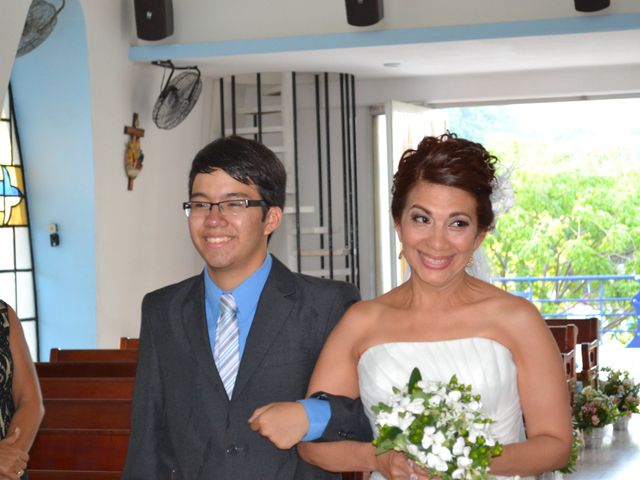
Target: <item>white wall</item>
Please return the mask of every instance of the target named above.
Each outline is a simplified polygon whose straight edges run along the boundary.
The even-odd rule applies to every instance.
[[[362,80],[357,83],[358,95],[358,103],[365,105],[376,105],[388,100],[397,100],[422,103],[435,106],[442,105],[562,99],[590,98],[613,96],[640,96],[640,65],[615,66],[591,67],[515,72],[416,78],[368,80]]]
[[[202,130],[203,119],[207,112],[206,95],[202,95],[199,102],[185,121],[172,130],[166,131],[157,128],[150,117],[154,102],[160,91],[162,69],[154,66],[134,64],[127,59],[132,2],[122,2],[82,0],[86,20],[91,90],[94,154],[96,211],[97,347],[115,347],[120,336],[138,336],[140,304],[144,293],[200,272],[202,265],[189,240],[181,202],[187,198],[187,176],[193,155],[207,142]],[[133,112],[140,113],[140,126],[146,130],[141,142],[144,155],[143,170],[135,181],[134,191],[127,191],[127,178],[124,171],[125,144],[129,137],[123,134],[123,127],[131,124]]]
[[[158,43],[171,43],[186,44],[190,43],[330,34],[363,31],[362,27],[353,27],[347,24],[344,0],[271,0],[267,1],[245,0],[173,0],[175,35]],[[573,0],[385,0],[384,5],[384,19],[375,25],[364,29],[371,31],[439,26],[507,22],[530,20],[553,19],[585,14],[575,12]],[[636,0],[615,0],[604,13],[608,14],[640,12],[640,3]],[[136,39],[134,34],[132,41],[138,44],[146,44]]]
[[[3,12],[0,18],[0,33],[2,31],[0,45],[0,105],[3,105],[5,93],[6,93],[10,75],[21,35],[28,8],[31,2],[30,0],[2,0],[1,5]]]

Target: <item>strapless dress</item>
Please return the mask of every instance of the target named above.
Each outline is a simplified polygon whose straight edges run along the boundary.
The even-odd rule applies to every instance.
[[[424,381],[437,381],[447,383],[455,373],[460,383],[471,385],[474,393],[481,395],[482,409],[483,413],[494,420],[490,427],[495,438],[502,444],[521,442],[525,439],[525,433],[517,383],[517,369],[509,349],[492,339],[476,337],[451,340],[426,342],[397,342],[378,344],[367,349],[359,359],[358,368],[360,395],[367,415],[375,432],[374,417],[371,407],[381,402],[387,402],[392,392],[392,387],[401,388],[405,386],[414,367],[419,367]],[[381,474],[374,472],[370,480],[385,480]],[[517,478],[517,477],[494,477],[498,479]],[[518,477],[523,480],[532,477]]]

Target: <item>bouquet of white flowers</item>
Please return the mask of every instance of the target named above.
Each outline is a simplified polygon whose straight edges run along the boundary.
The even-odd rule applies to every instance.
[[[455,374],[447,384],[440,382],[424,382],[418,369],[414,368],[407,386],[401,390],[394,387],[394,391],[388,403],[380,403],[372,407],[376,417],[377,437],[373,442],[376,447],[376,455],[395,450],[404,453],[418,465],[428,470],[430,475],[445,480],[459,479],[466,480],[479,480],[492,478],[488,472],[491,458],[502,454],[502,446],[494,439],[489,430],[492,421],[481,413],[480,395],[471,394],[471,386],[460,384]]]

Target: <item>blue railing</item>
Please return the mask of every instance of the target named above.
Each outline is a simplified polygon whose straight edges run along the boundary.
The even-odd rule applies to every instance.
[[[527,298],[539,308],[545,318],[562,318],[593,316],[601,318],[603,333],[636,333],[636,337],[632,343],[640,340],[640,286],[635,294],[631,296],[607,296],[607,286],[617,282],[640,282],[640,275],[586,275],[582,276],[522,277],[512,277],[492,278],[493,283],[514,294]],[[627,286],[626,291],[634,291],[635,287]],[[570,297],[563,295],[567,292],[571,293]],[[554,285],[545,287],[549,282]]]

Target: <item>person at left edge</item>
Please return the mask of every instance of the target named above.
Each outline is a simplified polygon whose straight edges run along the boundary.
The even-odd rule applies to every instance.
[[[29,452],[44,414],[44,409],[42,397],[35,367],[31,358],[20,320],[12,307],[0,299],[0,442],[0,479],[5,480],[27,479],[26,469],[29,458]]]
[[[293,401],[304,398],[310,376],[326,338],[347,308],[360,299],[356,287],[348,283],[310,277],[292,272],[267,251],[268,238],[281,224],[285,198],[286,172],[280,160],[265,146],[255,141],[234,136],[216,140],[203,148],[194,158],[189,178],[189,202],[184,203],[192,242],[206,264],[204,273],[146,295],[143,301],[139,354],[132,410],[132,427],[126,463],[122,478],[126,480],[170,480],[329,479],[339,477],[303,462],[295,449],[281,449],[250,428],[249,419],[258,407],[272,402]],[[217,369],[215,344],[223,294],[232,293],[237,308],[239,365],[230,396]],[[323,433],[323,440],[338,441],[348,432],[359,432],[358,421],[365,421],[360,402],[330,397],[331,418]],[[358,439],[356,434],[349,433],[348,437]]]

